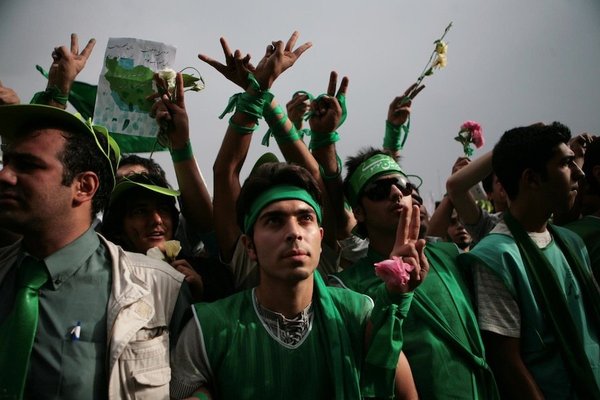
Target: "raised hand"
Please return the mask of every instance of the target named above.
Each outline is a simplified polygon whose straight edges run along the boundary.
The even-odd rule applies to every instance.
[[[286,44],[281,41],[277,41],[267,46],[265,54],[256,67],[254,74],[262,90],[270,89],[274,81],[286,70],[291,67],[306,50],[312,46],[312,43],[307,42],[294,49],[299,33],[295,30]]]
[[[318,133],[330,133],[335,131],[339,125],[342,117],[342,109],[338,97],[345,96],[349,81],[347,77],[343,78],[336,94],[337,80],[338,76],[336,72],[332,71],[330,75],[329,83],[327,91],[327,95],[316,99],[312,102],[311,107],[312,115],[309,121],[310,126],[312,131]]]
[[[301,129],[303,124],[303,118],[306,113],[310,108],[310,100],[308,95],[304,93],[296,93],[292,98],[286,105],[288,117],[297,129]]]
[[[65,96],[69,94],[72,84],[77,76],[83,69],[95,45],[95,39],[90,39],[86,46],[81,52],[79,50],[78,37],[74,32],[71,36],[71,40],[70,49],[65,46],[55,47],[52,53],[52,57],[53,61],[50,67],[48,81],[48,87],[56,86]]]
[[[388,291],[395,293],[405,293],[413,290],[421,284],[425,278],[429,270],[429,265],[426,257],[424,253],[425,244],[425,240],[418,238],[420,227],[420,213],[419,206],[415,205],[403,205],[396,232],[396,239],[390,257],[397,257],[401,258],[403,262],[411,265],[414,267],[410,274],[410,278],[405,285],[394,286],[387,284]]]
[[[183,78],[181,73],[177,73],[175,94],[172,101],[168,94],[163,94],[154,104],[152,108],[151,115],[155,117],[159,125],[166,130],[166,134],[169,140],[170,148],[175,149],[184,148],[189,140],[189,121],[187,112],[185,107]],[[156,73],[154,78],[158,86],[165,85],[160,79]]]
[[[225,37],[221,37],[220,41],[225,57],[225,64],[222,63],[204,54],[198,54],[199,59],[209,64],[229,80],[240,87],[245,90],[249,84],[247,77],[249,72],[253,72],[255,68],[250,63],[251,54],[246,54],[243,58],[240,50],[232,52]]]
[[[568,144],[571,149],[575,154],[575,161],[581,169],[583,166],[585,153],[589,144],[598,139],[594,135],[587,133],[583,133],[574,137],[569,140]]]
[[[395,98],[390,104],[388,111],[387,121],[396,126],[404,125],[410,115],[412,101],[425,86],[423,85],[419,86],[415,83],[408,88],[403,95]]]
[[[471,163],[471,160],[467,157],[458,157],[452,168],[452,174],[453,174],[465,167]]]
[[[5,105],[10,105],[19,104],[20,100],[18,96],[14,90],[10,88],[6,87],[3,86],[1,80],[0,82],[0,106]]]

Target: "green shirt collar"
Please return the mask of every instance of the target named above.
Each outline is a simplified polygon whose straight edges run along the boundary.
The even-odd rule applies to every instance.
[[[50,280],[55,290],[64,282],[72,276],[96,250],[100,244],[98,236],[94,229],[90,227],[84,234],[66,246],[44,259],[45,264],[48,270],[50,276]]]

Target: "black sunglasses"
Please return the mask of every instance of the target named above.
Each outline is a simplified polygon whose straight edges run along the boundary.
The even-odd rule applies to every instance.
[[[412,196],[413,186],[404,176],[398,176],[374,181],[366,185],[362,193],[371,201],[380,201],[388,198],[392,185],[396,186],[401,192],[403,196]]]

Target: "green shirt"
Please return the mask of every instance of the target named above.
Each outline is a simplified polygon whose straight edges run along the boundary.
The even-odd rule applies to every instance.
[[[427,244],[426,253],[430,266],[429,272],[425,280],[414,292],[413,304],[403,326],[404,341],[403,348],[410,364],[420,399],[442,399],[446,398],[491,399],[498,398],[495,382],[490,369],[484,358],[484,349],[466,282],[456,263],[458,251],[454,244],[445,243]],[[367,256],[331,279],[332,284],[337,280],[350,289],[372,296],[382,284],[380,279],[374,273],[374,264],[386,258],[370,248]]]
[[[38,327],[32,352],[26,390],[26,397],[50,399],[103,399],[107,398],[106,355],[106,313],[111,284],[111,269],[110,256],[94,230],[90,227],[85,233],[70,244],[42,260],[49,272],[49,281],[40,289]],[[27,255],[23,250],[13,267],[0,286],[0,323],[6,318],[14,302],[16,269]],[[70,332],[79,323],[81,327],[79,340],[75,338]]]

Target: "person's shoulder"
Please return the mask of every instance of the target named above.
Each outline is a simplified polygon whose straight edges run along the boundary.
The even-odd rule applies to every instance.
[[[366,311],[370,311],[373,306],[373,301],[369,296],[362,294],[350,289],[328,286],[327,289],[336,307],[344,314],[358,314],[362,316]]]
[[[152,258],[140,253],[137,253],[126,251],[121,247],[107,240],[100,235],[103,243],[108,249],[110,254],[121,267],[125,267],[133,271],[137,274],[156,276],[157,278],[172,279],[178,282],[182,282],[184,279],[184,275],[164,261]]]

